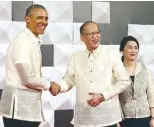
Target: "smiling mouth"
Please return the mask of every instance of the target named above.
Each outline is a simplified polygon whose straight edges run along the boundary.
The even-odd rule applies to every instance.
[[[98,43],[98,40],[93,40],[90,42],[94,43]]]
[[[136,54],[130,54],[130,56],[136,56]]]
[[[45,30],[46,26],[44,25],[38,25],[38,28],[42,29],[40,30]]]

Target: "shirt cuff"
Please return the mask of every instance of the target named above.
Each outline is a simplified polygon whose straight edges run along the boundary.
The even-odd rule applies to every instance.
[[[66,92],[67,92],[69,88],[67,84],[65,83],[67,82],[61,81],[59,84],[61,88],[61,93]]]
[[[51,86],[50,82],[48,81],[46,81],[46,83],[45,90],[49,90]]]
[[[150,108],[154,108],[154,101],[150,101],[152,102],[149,102],[149,106]]]
[[[106,91],[104,91],[100,93],[104,96],[105,100],[111,99],[110,98],[110,93]]]

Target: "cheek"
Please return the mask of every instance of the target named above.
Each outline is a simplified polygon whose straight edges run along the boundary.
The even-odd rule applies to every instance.
[[[124,56],[129,56],[130,51],[129,50],[125,50],[127,51],[124,51]]]
[[[140,51],[136,49],[135,52],[138,53]]]
[[[99,34],[98,38],[101,39],[101,36]]]

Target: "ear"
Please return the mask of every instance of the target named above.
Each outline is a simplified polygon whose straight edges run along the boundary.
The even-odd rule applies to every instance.
[[[80,39],[83,43],[84,41],[83,35],[81,35],[80,33]]]
[[[25,16],[25,20],[26,24],[29,24],[30,20],[30,17],[29,16]]]
[[[121,52],[122,56],[124,53],[122,50]]]

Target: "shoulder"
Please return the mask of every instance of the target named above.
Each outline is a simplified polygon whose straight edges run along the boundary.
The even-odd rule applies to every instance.
[[[30,37],[29,37],[24,31],[20,33],[11,43],[10,48],[11,46],[14,50],[18,50],[16,49],[21,50],[29,50],[33,47],[33,43]]]
[[[136,71],[139,71],[140,73],[143,72],[147,74],[148,76],[150,74],[151,76],[151,70],[145,65],[141,63],[137,63]]]
[[[102,54],[103,52],[103,51],[110,55],[112,57],[117,56],[121,56],[121,54],[117,49],[113,48],[112,47],[108,45],[107,47],[107,45],[103,45],[102,48]]]
[[[143,70],[149,71],[149,70],[145,64],[141,63],[136,63],[136,69],[139,69],[140,71]]]
[[[85,55],[86,53],[86,49],[81,49],[83,50],[77,51],[73,53],[72,54],[73,57],[81,57]]]
[[[102,48],[102,54],[106,54],[106,57],[108,57],[112,63],[116,63],[119,62],[117,63],[121,62],[121,58],[122,56],[120,52],[119,52],[115,49],[110,46],[105,46],[103,47]]]
[[[23,32],[21,32],[10,44],[8,50],[8,52],[15,53],[24,52],[28,52],[33,50],[33,44],[31,39]]]
[[[31,44],[31,40],[32,41],[27,34],[24,32],[24,31],[20,33],[13,41],[13,42],[18,44],[27,45]],[[24,44],[24,42],[25,42],[25,43]]]

